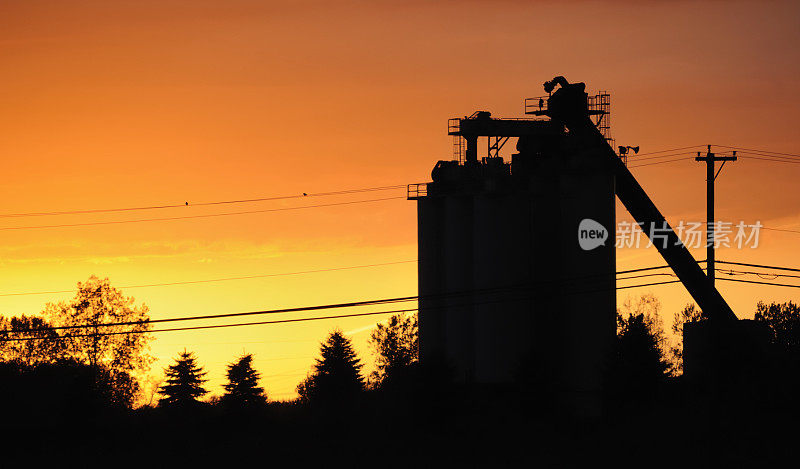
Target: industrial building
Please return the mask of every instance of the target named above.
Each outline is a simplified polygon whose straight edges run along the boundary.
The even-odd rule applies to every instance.
[[[485,111],[449,121],[448,133],[454,136],[454,159],[436,162],[430,183],[409,185],[408,197],[417,202],[418,216],[420,361],[443,360],[454,370],[456,380],[463,383],[499,384],[515,382],[520,373],[539,375],[542,385],[552,386],[566,405],[580,413],[596,413],[600,406],[604,374],[615,337],[616,292],[615,285],[615,195],[639,223],[668,227],[666,221],[625,165],[625,161],[613,150],[609,134],[610,94],[587,95],[584,83],[570,84],[561,76],[545,83],[546,97],[525,99],[525,118],[498,118]],[[667,242],[658,249],[702,309],[718,321],[732,320],[736,317],[670,227]],[[500,153],[510,139],[516,139],[516,152],[504,159]]]

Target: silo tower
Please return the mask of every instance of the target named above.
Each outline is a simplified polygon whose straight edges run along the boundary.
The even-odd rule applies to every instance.
[[[548,97],[526,99],[525,112],[536,117],[508,119],[495,118],[486,110],[449,121],[449,132],[457,141],[453,160],[436,162],[430,183],[409,185],[409,198],[418,202],[419,302],[420,360],[443,360],[454,369],[457,381],[479,384],[510,384],[533,374],[568,400],[571,407],[598,409],[603,371],[615,335],[615,178],[612,168],[577,141],[564,124],[548,117]],[[510,139],[516,139],[516,152],[505,158],[499,154]],[[588,98],[583,106],[587,116],[599,113]],[[486,156],[478,153],[485,140]]]

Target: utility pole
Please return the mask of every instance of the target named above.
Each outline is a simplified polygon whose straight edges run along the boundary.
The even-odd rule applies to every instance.
[[[711,152],[711,145],[708,145],[706,156],[701,156],[701,152],[697,152],[696,161],[704,161],[707,165],[707,228],[706,232],[707,250],[707,276],[713,288],[715,285],[715,250],[714,246],[715,238],[714,191],[714,182],[727,161],[737,161],[736,151],[733,151],[733,156],[719,156]],[[715,161],[722,161],[723,163],[715,174]]]

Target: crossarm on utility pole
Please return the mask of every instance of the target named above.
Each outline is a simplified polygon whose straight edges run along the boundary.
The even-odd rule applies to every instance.
[[[712,287],[715,287],[715,231],[716,227],[715,220],[715,182],[718,172],[715,175],[715,161],[723,161],[723,167],[726,161],[737,161],[736,156],[718,156],[711,152],[711,145],[708,145],[708,150],[706,156],[700,156],[700,151],[694,160],[705,162],[707,166],[707,218],[706,229],[707,251],[707,276]]]

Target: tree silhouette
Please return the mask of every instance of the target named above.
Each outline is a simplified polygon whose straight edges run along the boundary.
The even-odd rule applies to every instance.
[[[111,286],[108,277],[102,280],[92,275],[87,282],[79,282],[76,296],[69,302],[48,303],[42,313],[55,326],[67,326],[60,336],[67,357],[95,368],[97,376],[108,380],[114,387],[116,400],[130,406],[142,387],[139,382],[149,369],[152,358],[148,353],[148,344],[151,338],[147,332],[150,328],[147,305],[135,306],[133,297],[125,297],[121,291]]]
[[[330,334],[325,342],[321,344],[320,357],[316,361],[312,373],[296,388],[302,402],[319,402],[346,401],[352,399],[364,389],[364,382],[360,372],[362,367],[349,339],[343,335],[341,331],[337,329]]]
[[[206,374],[197,364],[193,353],[184,350],[175,360],[175,364],[169,366],[165,371],[166,378],[165,383],[159,389],[159,393],[163,396],[159,401],[159,405],[166,406],[184,406],[198,403],[197,399],[208,393],[202,386],[207,380],[203,378]]]
[[[240,407],[257,405],[266,403],[266,396],[263,388],[258,386],[260,375],[252,366],[253,354],[244,354],[235,363],[230,363],[227,367],[227,373],[228,383],[223,385],[226,392],[221,399],[221,402],[227,405],[240,406]]]
[[[0,317],[0,339],[7,339],[0,342],[0,361],[13,362],[28,366],[35,366],[42,363],[54,363],[67,357],[64,343],[56,330],[52,330],[52,325],[41,317],[21,315],[23,316],[7,318]],[[26,340],[12,340],[24,338]]]
[[[396,377],[418,360],[418,323],[416,315],[397,314],[390,317],[387,324],[377,324],[376,328],[372,331],[369,343],[377,355],[376,360],[376,370],[370,375],[377,385],[381,385]]]
[[[675,345],[670,348],[670,352],[672,359],[672,375],[681,375],[683,372],[683,327],[686,323],[703,321],[707,318],[695,304],[691,303],[685,306],[682,310],[674,314],[673,321],[671,329],[675,337]]]
[[[772,337],[772,342],[777,346],[784,351],[796,353],[800,351],[800,306],[792,302],[782,303],[774,303],[768,304],[758,301],[757,309],[753,319],[766,323],[770,330]]]
[[[636,396],[634,400],[647,399],[653,397],[659,383],[668,376],[669,366],[664,357],[660,344],[658,335],[653,331],[653,327],[642,313],[626,317],[617,315],[618,330],[612,366],[612,378],[617,391],[621,391],[626,394]]]
[[[642,321],[646,325],[648,332],[656,342],[661,356],[666,357],[669,353],[669,342],[665,334],[663,327],[663,322],[661,316],[661,304],[658,298],[651,293],[646,293],[637,298],[627,297],[623,302],[622,307],[618,309],[617,332],[619,336],[623,331],[624,321],[620,322],[618,318],[627,319],[633,316],[642,316]]]
[[[661,382],[668,376],[669,368],[665,351],[666,339],[660,319],[660,304],[657,298],[649,293],[636,300],[627,299],[617,314],[617,335],[611,365],[609,371],[609,392],[617,399],[621,396],[626,396],[625,400],[626,404],[641,403],[651,400],[655,395]]]

